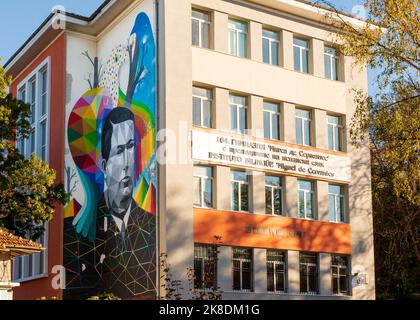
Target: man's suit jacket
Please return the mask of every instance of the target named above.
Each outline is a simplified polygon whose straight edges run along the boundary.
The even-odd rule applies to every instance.
[[[97,247],[97,255],[95,259],[102,278],[103,291],[111,292],[121,298],[154,298],[156,295],[156,223],[155,216],[146,212],[137,206],[133,200],[132,206],[135,207],[130,212],[126,228],[120,232],[106,205],[101,205],[98,209],[98,218],[97,235],[95,243]],[[103,223],[106,219],[107,223]]]
[[[156,217],[137,207],[134,201],[132,205],[136,207],[131,210],[126,229],[124,233],[120,233],[103,199],[98,206],[97,217],[97,234],[94,243],[90,242],[77,233],[72,223],[73,218],[67,218],[64,222],[64,265],[66,269],[66,288],[64,295],[66,299],[84,299],[96,294],[105,292],[112,293],[121,298],[128,299],[154,299],[156,295]],[[106,231],[103,224],[106,219],[107,225]]]

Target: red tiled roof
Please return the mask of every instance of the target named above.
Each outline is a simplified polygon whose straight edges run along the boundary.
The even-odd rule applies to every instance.
[[[0,230],[0,251],[5,251],[10,252],[13,256],[17,256],[30,254],[39,252],[45,249],[40,244],[32,241],[21,237],[16,236],[5,230]]]

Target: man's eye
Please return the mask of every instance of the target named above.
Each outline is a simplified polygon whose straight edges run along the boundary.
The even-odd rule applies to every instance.
[[[124,151],[124,147],[118,147],[117,152],[117,154],[122,154]]]

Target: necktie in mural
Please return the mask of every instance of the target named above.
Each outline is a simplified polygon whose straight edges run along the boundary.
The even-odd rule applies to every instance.
[[[65,209],[64,254],[67,277],[67,289],[64,294],[71,298],[80,298],[103,291],[113,293],[122,298],[154,298],[156,294],[156,190],[157,185],[155,151],[156,147],[156,58],[155,41],[151,24],[146,13],[140,13],[137,17],[131,34],[127,41],[114,48],[98,76],[99,86],[84,93],[74,107],[69,116],[67,133],[70,153],[73,163],[67,163],[66,172],[71,173],[73,164],[76,172],[76,182],[68,181],[69,189],[74,184],[80,185],[83,192],[72,196]],[[128,78],[123,81],[121,70],[123,66],[129,67]],[[121,88],[121,83],[127,83],[127,88]],[[95,70],[101,69],[96,65]]]

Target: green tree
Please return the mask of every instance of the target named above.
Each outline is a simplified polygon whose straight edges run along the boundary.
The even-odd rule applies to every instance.
[[[420,206],[419,186],[420,182],[420,88],[419,78],[420,72],[420,0],[366,0],[364,4],[368,14],[364,25],[357,27],[348,23],[344,16],[328,1],[319,1],[330,8],[333,13],[326,17],[329,22],[335,24],[340,31],[337,41],[342,44],[340,50],[344,55],[353,56],[359,65],[366,65],[379,71],[376,81],[379,90],[375,96],[368,96],[367,92],[355,91],[356,110],[350,130],[352,142],[356,146],[369,141],[372,160],[372,179],[376,283],[378,298],[391,299],[408,298],[420,293],[419,281],[420,277],[420,242],[419,238]]]
[[[30,106],[14,98],[11,94],[7,94],[7,87],[10,82],[10,78],[6,77],[4,69],[0,65],[0,228],[5,228],[18,236],[28,236],[35,241],[44,231],[43,223],[52,219],[56,202],[65,204],[67,196],[62,185],[55,185],[56,174],[54,170],[34,154],[27,159],[22,156],[16,148],[14,141],[18,138],[26,138],[31,131],[29,122],[30,112]]]
[[[120,300],[122,299],[118,297],[112,293],[109,293],[105,292],[100,294],[99,294],[95,296],[90,297],[86,300],[97,300],[95,301],[104,300]]]

